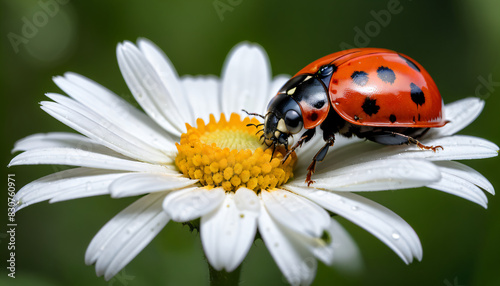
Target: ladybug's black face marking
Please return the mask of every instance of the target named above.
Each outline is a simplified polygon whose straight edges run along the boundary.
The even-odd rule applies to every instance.
[[[410,84],[411,92],[411,98],[414,103],[418,105],[422,106],[425,102],[425,96],[423,92],[416,84],[412,83]]]
[[[292,134],[298,133],[303,127],[303,123],[301,110],[297,102],[287,93],[278,93],[271,101],[268,106],[268,111],[265,117],[264,128],[264,142],[269,146],[276,144],[280,144],[288,146],[288,137]]]
[[[366,97],[364,102],[362,106],[363,111],[370,116],[379,112],[380,106],[376,105],[376,99],[372,99],[368,97]]]
[[[393,70],[387,67],[381,66],[377,69],[377,76],[383,81],[387,83],[393,84],[395,82],[396,76]]]

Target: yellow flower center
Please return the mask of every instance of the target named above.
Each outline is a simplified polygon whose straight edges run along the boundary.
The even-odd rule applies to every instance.
[[[293,174],[293,168],[297,160],[296,154],[292,153],[284,163],[281,162],[287,151],[283,146],[277,146],[272,157],[272,147],[265,150],[266,146],[261,144],[256,134],[258,130],[256,126],[246,126],[250,124],[259,124],[258,119],[245,117],[242,121],[238,114],[232,113],[228,122],[223,113],[218,123],[212,114],[207,125],[202,119],[197,119],[197,127],[193,127],[187,124],[187,132],[181,135],[180,144],[176,143],[178,154],[175,160],[176,165],[182,173],[192,179],[197,179],[203,186],[216,187],[222,186],[227,191],[235,191],[241,186],[258,192],[262,189],[272,189],[286,183]]]

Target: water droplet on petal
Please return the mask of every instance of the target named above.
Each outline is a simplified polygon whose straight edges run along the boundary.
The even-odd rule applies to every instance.
[[[400,234],[399,233],[395,231],[395,232],[392,233],[392,238],[396,240],[398,240],[400,238]]]
[[[350,208],[354,211],[357,211],[359,208],[357,206],[353,206]]]

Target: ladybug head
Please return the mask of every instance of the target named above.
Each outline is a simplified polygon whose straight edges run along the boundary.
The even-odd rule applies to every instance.
[[[265,144],[269,146],[277,144],[281,144],[288,148],[288,139],[290,135],[295,134],[301,131],[303,126],[303,123],[301,110],[297,102],[292,98],[283,93],[278,93],[271,101],[268,106],[268,111],[265,117],[264,126],[264,132],[263,136]]]

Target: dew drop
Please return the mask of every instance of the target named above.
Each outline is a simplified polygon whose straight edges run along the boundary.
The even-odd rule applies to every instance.
[[[394,240],[398,240],[400,238],[400,234],[399,233],[395,231],[395,232],[392,233],[392,237]]]
[[[344,204],[345,202],[345,200],[341,198],[342,199],[337,200],[341,203]]]
[[[359,208],[357,206],[353,206],[350,208],[354,211],[357,211]]]

